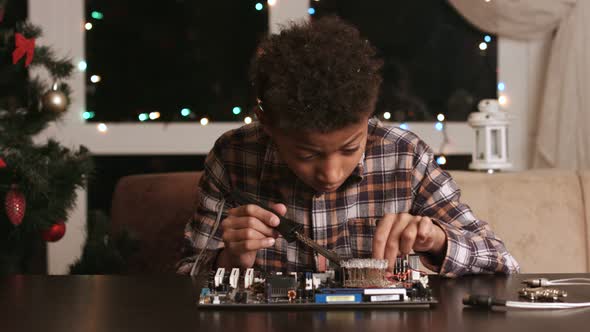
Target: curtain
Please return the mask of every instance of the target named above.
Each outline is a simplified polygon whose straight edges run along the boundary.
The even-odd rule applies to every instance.
[[[482,30],[507,38],[526,41],[545,37],[549,34],[554,34],[548,64],[541,101],[541,108],[538,114],[538,132],[535,141],[533,163],[534,167],[550,167],[570,169],[590,169],[590,127],[590,93],[590,25],[585,26],[590,20],[590,0],[448,0],[451,5],[470,22]]]

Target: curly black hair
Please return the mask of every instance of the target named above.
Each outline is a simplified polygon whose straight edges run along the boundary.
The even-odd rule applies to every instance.
[[[288,130],[307,130],[325,132],[336,130],[360,121],[361,117],[373,114],[379,89],[382,79],[380,71],[383,63],[376,55],[376,50],[367,39],[363,38],[357,29],[335,16],[328,16],[310,22],[300,23],[292,23],[278,34],[269,36],[260,43],[251,67],[251,78],[259,104],[266,118],[270,120],[271,125]]]

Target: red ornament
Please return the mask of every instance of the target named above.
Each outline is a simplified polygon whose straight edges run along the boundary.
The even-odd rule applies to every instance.
[[[34,52],[35,48],[35,38],[27,39],[23,35],[19,33],[15,33],[15,42],[16,48],[12,54],[13,60],[13,64],[16,64],[22,57],[26,55],[25,63],[25,67],[29,66],[33,59]]]
[[[0,157],[0,169],[6,168],[7,166],[7,165],[4,160],[4,159]]]
[[[62,221],[58,221],[58,222],[52,225],[48,228],[46,230],[42,231],[42,237],[45,241],[50,242],[55,242],[61,239],[64,235],[66,231],[66,227],[64,222]]]
[[[5,210],[10,222],[14,225],[17,226],[21,224],[25,214],[26,208],[26,200],[24,194],[18,190],[17,186],[13,185],[10,190],[6,195],[5,202]]]

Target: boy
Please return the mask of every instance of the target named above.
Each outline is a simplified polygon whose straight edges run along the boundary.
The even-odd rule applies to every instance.
[[[391,267],[398,255],[418,252],[425,266],[445,276],[457,276],[468,273],[493,272],[513,273],[518,271],[518,264],[485,222],[478,220],[467,206],[459,202],[459,190],[448,174],[439,168],[429,147],[412,133],[384,125],[372,118],[381,80],[381,62],[375,58],[375,49],[352,27],[335,17],[318,19],[312,23],[296,24],[262,42],[252,67],[252,78],[259,104],[256,112],[259,122],[229,132],[219,138],[206,160],[205,170],[200,183],[201,196],[195,216],[187,226],[185,236],[197,253],[203,248],[213,228],[223,192],[233,189],[252,195],[281,214],[304,225],[304,233],[326,248],[333,250],[345,258],[370,257],[389,260]],[[277,234],[278,216],[253,204],[230,209],[212,238],[206,252],[213,266],[295,271],[326,268],[326,260],[296,242],[289,243]],[[187,273],[192,265],[189,259],[180,265],[179,272]]]

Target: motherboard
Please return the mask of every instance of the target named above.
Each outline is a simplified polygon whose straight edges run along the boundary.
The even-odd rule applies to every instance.
[[[200,309],[234,309],[239,307],[262,308],[377,308],[404,307],[419,308],[428,308],[437,302],[428,283],[428,274],[418,270],[419,255],[409,255],[397,258],[394,268],[388,269],[388,260],[372,259],[350,259],[341,261],[339,267],[330,269],[323,272],[301,271],[264,272],[251,268],[244,270],[237,268],[228,269],[220,268],[210,272],[207,286],[201,289],[198,301]]]

